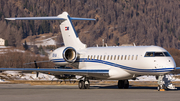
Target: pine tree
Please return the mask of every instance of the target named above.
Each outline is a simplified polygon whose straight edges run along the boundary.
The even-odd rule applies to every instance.
[[[23,46],[25,50],[28,50],[28,46],[26,42],[26,39]]]

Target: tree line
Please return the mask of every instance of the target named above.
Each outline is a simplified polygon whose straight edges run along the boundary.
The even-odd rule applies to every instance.
[[[53,34],[60,35],[59,22],[57,21],[7,21],[3,18],[11,17],[48,16],[56,16],[60,14],[64,11],[67,11],[71,16],[75,17],[92,18],[96,18],[96,21],[73,21],[73,22],[81,40],[89,46],[94,46],[97,44],[101,44],[101,41],[103,38],[108,45],[118,45],[130,43],[136,43],[136,45],[156,45],[169,48],[180,48],[180,1],[178,0],[90,0],[92,1],[84,0],[77,0],[79,1],[71,0],[10,0],[0,0],[0,36],[8,41],[9,45],[14,46],[21,46],[21,40],[28,36],[35,35],[52,32]]]
[[[2,53],[3,49],[1,49],[0,60],[0,68],[35,68],[35,64],[33,63],[31,62],[38,61],[47,61],[49,60],[47,56],[42,55],[38,55],[33,53],[29,51],[25,51],[14,48],[10,49],[4,49],[4,53],[3,51]],[[39,68],[53,68],[55,66],[54,63],[50,62],[42,62],[44,63],[39,63],[37,64]],[[31,63],[33,64],[25,64],[27,63]]]

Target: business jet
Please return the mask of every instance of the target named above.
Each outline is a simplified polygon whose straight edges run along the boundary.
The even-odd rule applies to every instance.
[[[8,18],[4,18],[7,20],[60,20],[60,28],[65,46],[58,48],[52,52],[49,56],[49,60],[62,67],[66,67],[67,65],[71,65],[78,69],[65,69],[59,68],[61,69],[35,68],[0,68],[1,71],[9,70],[18,71],[33,71],[45,73],[50,73],[54,75],[60,75],[65,74],[82,76],[80,77],[78,85],[79,89],[89,89],[90,85],[90,80],[118,80],[118,88],[122,89],[122,88],[126,89],[129,87],[129,83],[128,79],[132,79],[144,75],[153,75],[158,77],[158,90],[166,88],[175,89],[175,86],[170,86],[169,82],[167,83],[165,79],[165,75],[176,69],[176,64],[174,60],[167,50],[161,47],[157,46],[118,46],[112,47],[114,46],[100,47],[88,47],[80,41],[78,36],[72,23],[72,20],[89,20],[94,21],[97,19],[88,18],[84,18],[70,17],[67,12],[63,12],[63,13],[57,16],[47,17],[26,17]]]

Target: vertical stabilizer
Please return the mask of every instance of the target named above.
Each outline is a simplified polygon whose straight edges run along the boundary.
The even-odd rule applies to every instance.
[[[72,20],[80,20],[80,17],[79,19],[77,18],[71,18],[68,14],[67,12],[63,12],[63,13],[57,16],[60,18],[63,18],[67,20],[65,20],[60,24],[60,28],[62,33],[64,43],[66,47],[70,47],[68,46],[75,48],[77,50],[86,48],[86,44],[83,44],[80,40],[77,33],[76,32],[74,27],[71,21]]]

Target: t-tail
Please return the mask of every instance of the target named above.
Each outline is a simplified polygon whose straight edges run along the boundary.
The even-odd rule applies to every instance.
[[[97,19],[85,18],[80,18],[70,17],[68,13],[67,12],[63,12],[63,13],[57,16],[45,17],[25,17],[9,18],[4,18],[7,20],[61,20],[60,27],[62,34],[63,39],[65,47],[72,47],[76,49],[77,50],[86,48],[86,44],[83,44],[80,40],[76,31],[75,30],[75,29],[71,21],[72,20],[95,20]]]

